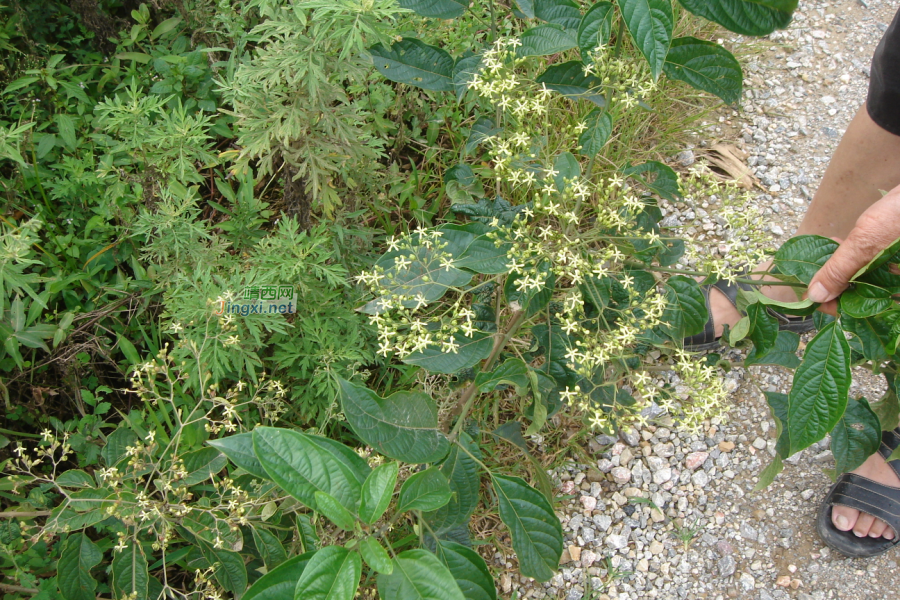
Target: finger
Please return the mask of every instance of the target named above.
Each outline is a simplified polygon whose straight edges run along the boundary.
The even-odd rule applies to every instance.
[[[892,234],[884,235],[868,226],[869,221],[865,221],[861,218],[856,228],[854,228],[845,240],[811,280],[807,296],[816,303],[825,303],[835,299],[847,288],[852,277],[896,239]]]

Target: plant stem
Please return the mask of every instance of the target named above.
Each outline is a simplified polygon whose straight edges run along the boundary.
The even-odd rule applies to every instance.
[[[11,593],[19,593],[38,594],[40,590],[11,584],[0,583],[0,590]]]
[[[621,51],[622,41],[624,37],[625,26],[624,19],[620,17],[618,31],[616,37],[616,43],[614,49],[614,58],[619,58]]]
[[[525,316],[525,310],[519,310],[513,313],[512,318],[508,321],[506,332],[502,335],[498,333],[495,338],[494,347],[485,362],[482,369],[483,372],[489,372],[500,353],[518,329],[524,320]],[[478,388],[474,380],[466,389],[461,396],[458,402],[460,409],[458,420],[450,435],[450,439],[453,440],[457,438],[461,430],[467,414],[471,409],[475,399]]]
[[[0,512],[0,518],[29,518],[42,517],[51,515],[51,511],[7,511],[5,512]]]
[[[491,41],[492,45],[496,40],[497,34],[497,27],[496,16],[495,11],[494,0],[489,0],[489,5],[491,20]]]
[[[9,435],[20,437],[40,439],[42,435],[20,432],[19,432],[3,428],[0,428],[0,434]]]
[[[707,277],[711,274],[702,272],[682,269],[676,269],[626,262],[626,266],[644,269],[649,271],[679,274],[701,277]],[[763,287],[764,286],[786,286],[791,287],[806,288],[808,285],[798,282],[788,282],[741,278],[737,278],[735,282]]]

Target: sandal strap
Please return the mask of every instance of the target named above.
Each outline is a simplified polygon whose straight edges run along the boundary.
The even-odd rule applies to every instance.
[[[826,503],[846,506],[860,511],[882,520],[896,531],[900,531],[900,489],[889,487],[853,473],[845,473],[841,475],[825,500]]]
[[[684,339],[684,346],[688,348],[712,343],[718,341],[715,332],[715,323],[712,317],[712,309],[710,303],[710,295],[712,286],[717,288],[737,310],[736,300],[739,289],[752,289],[752,286],[745,284],[739,284],[735,285],[724,280],[718,280],[711,284],[700,287],[704,295],[707,312],[709,316],[704,326],[704,331]]]

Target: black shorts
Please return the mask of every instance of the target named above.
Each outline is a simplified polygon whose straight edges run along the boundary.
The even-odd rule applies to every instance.
[[[900,135],[900,11],[898,11],[876,50],[872,64],[870,82],[866,104],[870,116],[879,126],[896,135]]]

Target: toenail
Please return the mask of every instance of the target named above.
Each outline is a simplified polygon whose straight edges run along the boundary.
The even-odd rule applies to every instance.
[[[852,532],[858,537],[867,537],[867,535],[866,533],[862,533],[855,530]]]
[[[849,528],[849,522],[846,517],[840,515],[835,518],[835,523],[838,528],[845,531]]]

